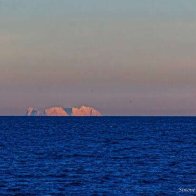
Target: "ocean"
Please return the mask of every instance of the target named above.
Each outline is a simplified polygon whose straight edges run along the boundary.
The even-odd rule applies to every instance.
[[[192,117],[77,117],[0,117],[0,195],[107,195],[176,195],[187,194],[191,195],[196,194],[196,118]]]

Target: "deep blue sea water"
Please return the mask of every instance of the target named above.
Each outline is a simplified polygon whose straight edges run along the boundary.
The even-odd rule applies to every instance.
[[[186,117],[100,117],[96,118],[48,117],[0,117],[0,195],[178,195],[185,194],[192,195],[196,194],[196,152],[196,118]]]

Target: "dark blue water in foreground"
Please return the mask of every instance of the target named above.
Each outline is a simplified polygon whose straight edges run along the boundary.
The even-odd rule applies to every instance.
[[[17,117],[0,117],[0,195],[91,195],[175,195],[186,194],[193,195],[196,187],[196,178],[195,174],[196,170],[196,118],[154,117],[116,117],[84,118],[73,118]]]

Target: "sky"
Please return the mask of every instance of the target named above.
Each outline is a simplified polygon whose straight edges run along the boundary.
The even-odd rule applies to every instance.
[[[0,0],[0,115],[23,115],[27,107],[43,108],[57,105],[67,107],[82,105],[92,105],[106,115],[196,115],[196,26],[196,0],[91,0],[32,0]]]

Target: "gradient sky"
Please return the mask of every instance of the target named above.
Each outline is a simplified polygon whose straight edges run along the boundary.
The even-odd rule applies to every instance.
[[[196,0],[55,0],[0,0],[0,115],[17,115],[24,114],[26,107],[31,106],[40,108],[55,105],[62,105],[66,107],[84,104],[90,105],[95,107],[105,114],[110,115],[196,115]]]

